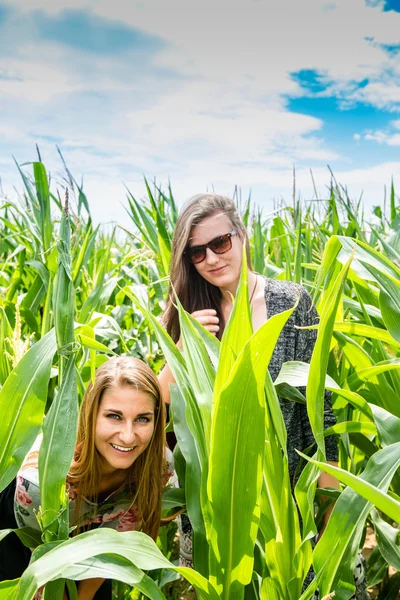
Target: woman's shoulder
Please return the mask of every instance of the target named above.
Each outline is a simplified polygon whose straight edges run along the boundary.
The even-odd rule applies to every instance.
[[[17,474],[14,499],[14,512],[17,523],[19,527],[28,526],[38,529],[39,527],[36,517],[36,513],[40,505],[38,458],[42,437],[40,434],[36,439],[33,445],[24,459],[22,464]]]
[[[21,479],[22,478],[29,482],[33,485],[38,486],[39,484],[39,470],[38,465],[39,457],[39,453],[42,440],[42,434],[39,434],[35,440],[32,446],[27,454],[24,459],[18,471],[17,477]]]
[[[269,278],[265,278],[265,299],[267,307],[267,311],[270,315],[278,313],[291,308],[298,302],[298,310],[310,309],[312,305],[312,300],[310,295],[306,289],[301,285],[291,281],[273,279]]]
[[[29,526],[35,529],[39,529],[39,525],[36,516],[38,510],[40,505],[40,492],[37,472],[31,468],[18,473],[16,480],[14,500],[14,514],[18,527]]]

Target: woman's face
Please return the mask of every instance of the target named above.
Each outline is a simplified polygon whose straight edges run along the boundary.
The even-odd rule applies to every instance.
[[[232,244],[232,248],[223,254],[216,254],[208,247],[206,251],[206,258],[201,262],[194,265],[199,274],[210,283],[221,288],[231,288],[238,285],[240,274],[242,258],[242,242],[237,234],[231,238]],[[230,220],[224,213],[218,213],[206,218],[196,225],[192,229],[188,245],[192,247],[206,244],[215,238],[224,234],[229,233],[234,229]]]
[[[137,390],[133,387],[119,385],[105,390],[102,396],[96,421],[95,440],[95,445],[100,455],[102,475],[110,474],[118,470],[128,469],[148,446],[153,435],[155,424],[155,400],[150,394]]]

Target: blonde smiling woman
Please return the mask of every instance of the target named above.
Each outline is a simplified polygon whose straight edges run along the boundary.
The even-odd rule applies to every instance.
[[[83,398],[79,419],[78,434],[74,457],[67,479],[67,485],[70,501],[70,525],[75,528],[73,534],[99,527],[109,527],[119,531],[142,530],[156,540],[160,524],[162,490],[170,475],[165,458],[165,408],[158,381],[151,369],[141,361],[132,357],[117,357],[109,360],[97,370],[94,383],[90,383]],[[35,514],[39,508],[40,498],[37,460],[40,439],[25,460],[16,479],[0,495],[0,528],[39,527]],[[15,534],[10,534],[0,544],[0,580],[18,578],[29,563],[30,551],[24,547]],[[111,600],[111,582],[100,579],[89,579],[78,583],[78,600]]]

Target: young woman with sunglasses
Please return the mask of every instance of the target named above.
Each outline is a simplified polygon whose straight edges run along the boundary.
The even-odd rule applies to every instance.
[[[207,194],[194,197],[184,206],[179,216],[173,238],[169,294],[163,320],[165,327],[177,345],[181,348],[179,320],[174,301],[174,290],[185,309],[220,340],[231,312],[241,273],[242,248],[245,244],[247,260],[249,299],[252,315],[253,331],[257,330],[271,316],[293,307],[298,299],[298,306],[286,324],[279,339],[269,365],[269,370],[273,379],[277,377],[283,363],[289,361],[310,362],[317,331],[296,328],[318,323],[318,317],[310,296],[304,288],[292,282],[274,280],[255,273],[251,266],[249,243],[247,233],[232,199],[220,195]],[[281,407],[287,430],[289,469],[292,482],[299,460],[296,450],[303,451],[314,443],[305,405],[281,400]],[[191,528],[186,516],[182,520],[181,543],[181,562],[191,565]],[[164,398],[169,402],[169,384],[175,380],[167,364],[159,376]],[[337,464],[337,444],[333,435],[326,438],[326,454],[328,461]],[[327,394],[325,408],[325,428],[335,424],[335,419]],[[338,487],[337,480],[324,473],[319,478],[318,487]],[[360,580],[358,599],[369,598],[363,594],[364,582]]]

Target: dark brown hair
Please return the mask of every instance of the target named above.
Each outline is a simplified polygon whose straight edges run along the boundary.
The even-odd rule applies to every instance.
[[[229,197],[213,194],[201,194],[193,197],[184,205],[178,218],[173,238],[171,259],[169,292],[165,311],[163,317],[163,322],[172,339],[176,342],[180,336],[180,330],[178,312],[175,303],[174,289],[185,310],[190,313],[197,310],[210,308],[216,310],[220,325],[220,329],[217,338],[221,338],[225,324],[221,310],[221,293],[218,287],[211,284],[204,279],[187,259],[184,252],[188,244],[191,232],[194,226],[199,224],[202,220],[215,214],[224,214],[229,218],[233,229],[236,229],[241,240],[245,243],[248,267],[251,269],[250,251],[247,233],[236,207],[235,202]]]

